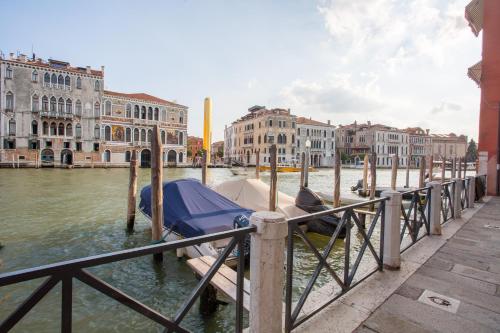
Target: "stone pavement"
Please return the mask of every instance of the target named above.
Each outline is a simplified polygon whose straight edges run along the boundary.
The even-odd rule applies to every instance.
[[[494,196],[433,255],[419,268],[381,305],[354,331],[358,333],[411,332],[500,332],[500,198]]]

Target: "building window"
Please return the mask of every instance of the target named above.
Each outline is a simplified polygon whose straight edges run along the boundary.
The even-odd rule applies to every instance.
[[[159,119],[159,110],[160,109],[156,108],[154,110],[154,120],[158,121]]]
[[[32,82],[38,82],[38,74],[36,70],[35,69],[32,73]]]
[[[111,158],[111,154],[110,150],[106,150],[104,153],[104,161],[106,162],[110,162]]]
[[[33,120],[31,126],[33,136],[34,135],[38,135],[38,122],[35,120]]]
[[[131,112],[131,106],[132,105],[128,104],[126,106],[126,116],[127,118],[131,118],[132,117]]]
[[[82,87],[82,82],[80,77],[77,77],[76,83],[76,87],[77,89],[81,89]]]
[[[183,132],[179,132],[179,145],[183,145],[184,140],[183,139]]]
[[[48,135],[49,127],[47,122],[45,120],[42,125],[43,128],[42,129],[43,133],[42,131],[43,135]]]
[[[134,136],[133,138],[134,142],[138,142],[139,140],[139,131],[136,127],[134,130]]]
[[[100,129],[99,125],[95,125],[94,130],[94,135],[95,139],[100,139]]]
[[[43,96],[42,99],[42,111],[48,111],[49,109],[49,104],[47,96]]]
[[[75,127],[75,134],[76,138],[81,138],[82,134],[81,132],[82,132],[81,126],[78,122]]]
[[[112,106],[110,101],[106,101],[105,104],[105,115],[110,116],[111,116],[111,108]]]
[[[82,143],[80,142],[76,142],[76,151],[82,151]]]
[[[162,130],[161,133],[161,140],[162,144],[165,144],[165,138],[166,140],[165,131]]]
[[[98,152],[99,150],[99,143],[94,143],[94,146],[93,144],[94,151]]]
[[[64,112],[64,102],[63,98],[59,98],[58,103],[58,112],[61,116]]]
[[[75,106],[76,115],[79,116],[81,116],[82,112],[82,105],[80,100],[77,100]]]
[[[152,140],[152,130],[148,130],[147,135],[147,142],[151,142]]]
[[[71,124],[67,124],[66,129],[66,136],[67,136],[71,137],[73,134],[72,126]]]
[[[183,111],[180,111],[179,118],[179,123],[182,124],[184,123],[184,115]]]
[[[130,151],[126,151],[125,154],[125,162],[130,162],[131,158],[131,153]]]
[[[96,79],[94,86],[94,90],[96,91],[100,91],[100,82],[97,80]]]
[[[141,132],[141,142],[146,142],[146,133],[145,129],[142,129]]]
[[[94,105],[94,115],[95,117],[99,117],[100,115],[100,103],[98,102],[97,101]]]
[[[59,75],[58,78],[58,84],[61,89],[64,85],[64,77],[61,75]]]
[[[131,130],[130,128],[126,128],[125,135],[125,141],[127,142],[131,142]]]
[[[63,123],[59,123],[58,128],[58,135],[60,136],[64,136],[65,128],[64,124]]]
[[[57,101],[55,97],[53,97],[55,96],[51,97],[50,102],[50,112],[52,113],[56,113],[56,107]]]
[[[104,137],[105,141],[111,141],[111,130],[110,126],[105,126],[104,133],[105,134]]]
[[[140,118],[140,114],[139,107],[138,105],[134,105],[134,118],[138,119]]]
[[[153,120],[153,111],[152,107],[149,107],[148,110],[148,120]]]
[[[36,94],[32,96],[32,111],[35,112],[39,111],[39,99],[38,94],[37,96]]]
[[[48,85],[46,86],[50,85],[50,75],[49,73],[45,73],[44,76],[44,81],[45,85]]]
[[[141,119],[146,119],[146,108],[145,106],[141,106]]]
[[[66,76],[65,79],[65,85],[67,89],[69,89],[71,84],[71,80],[69,76]]]
[[[54,136],[57,135],[57,126],[55,122],[52,122],[50,126],[50,135]]]
[[[6,95],[6,108],[8,111],[12,111],[14,107],[14,97],[13,93],[9,91]]]
[[[57,85],[57,78],[56,74],[52,74],[51,79],[51,83],[53,86]]]
[[[12,79],[13,73],[13,71],[11,67],[10,68],[10,64],[6,69],[6,76],[4,76],[8,79]]]
[[[66,102],[66,113],[71,114],[72,112],[72,101],[71,99],[67,99]]]
[[[9,136],[15,136],[16,134],[16,121],[14,119],[10,119],[9,122]]]

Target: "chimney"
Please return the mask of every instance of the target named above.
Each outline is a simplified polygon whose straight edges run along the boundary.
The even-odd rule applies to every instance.
[[[14,52],[13,54],[12,52],[8,55],[10,56],[10,60],[15,60]]]
[[[371,126],[371,121],[367,121],[368,126]]]
[[[331,125],[331,120],[328,120],[327,123],[329,125]]]
[[[86,66],[86,72],[87,74],[91,74],[91,67],[90,66]]]
[[[101,71],[103,76],[104,74],[104,72],[105,66],[101,66]]]
[[[428,129],[426,129],[426,134],[429,135],[430,130]]]
[[[19,60],[23,62],[26,62],[26,55],[22,54],[21,53],[18,57],[18,61]]]

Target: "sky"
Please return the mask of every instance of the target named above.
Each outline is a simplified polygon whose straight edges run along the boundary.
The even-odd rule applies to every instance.
[[[480,90],[467,76],[467,69],[481,59],[481,39],[473,35],[464,18],[464,8],[470,0],[326,0],[224,1],[220,0],[120,1],[20,1],[0,0],[1,15],[0,26],[0,49],[3,53],[18,52],[29,55],[33,49],[37,57],[68,61],[75,66],[105,67],[105,89],[127,93],[145,92],[189,107],[188,135],[202,136],[204,98],[210,96],[213,102],[213,141],[222,140],[224,127],[248,112],[248,108],[254,105],[291,109],[292,114],[308,117],[325,122],[330,119],[334,125],[370,121],[400,128],[419,126],[434,133],[458,133],[477,139]]]

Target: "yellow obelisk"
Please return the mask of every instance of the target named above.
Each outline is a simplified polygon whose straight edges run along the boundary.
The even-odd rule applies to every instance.
[[[206,162],[208,166],[210,164],[211,152],[211,122],[212,104],[211,99],[210,97],[206,97],[204,101],[204,123],[203,144],[203,148],[206,152],[207,155]]]

